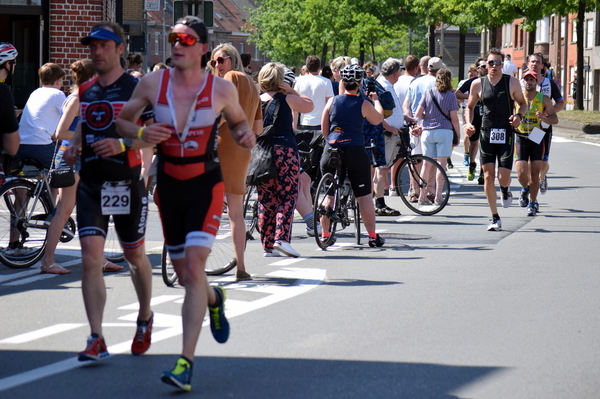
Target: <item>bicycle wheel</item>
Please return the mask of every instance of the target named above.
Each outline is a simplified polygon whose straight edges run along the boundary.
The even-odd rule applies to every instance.
[[[36,186],[31,182],[24,180],[16,180],[4,184],[0,189],[0,262],[11,268],[27,268],[39,261],[43,256],[47,241],[47,227],[46,220],[51,212],[50,200],[46,195],[42,195],[37,199],[34,194]]]
[[[178,278],[177,274],[174,269],[171,260],[170,255],[169,255],[165,245],[163,245],[161,263],[161,271],[163,282],[168,286],[173,286]]]
[[[432,215],[441,211],[447,204],[450,194],[450,187],[449,180],[446,173],[436,160],[422,155],[415,155],[405,159],[397,170],[395,178],[396,186],[403,201],[408,208],[417,213],[423,215]]]
[[[361,225],[359,205],[354,196],[354,194],[351,194],[348,200],[348,205],[349,215],[352,220],[353,218],[355,228],[355,232],[356,244],[360,245],[361,238],[360,233],[361,235]]]
[[[316,233],[318,230],[317,223],[320,222],[322,230],[322,237],[315,233],[315,239],[318,245],[321,249],[325,249],[330,246],[335,242],[335,233],[337,225],[337,213],[336,208],[339,206],[337,185],[333,176],[331,173],[327,173],[322,178],[317,187],[313,207],[313,213],[314,221],[313,228]]]
[[[112,216],[110,216],[109,221],[105,243],[104,250],[104,255],[107,260],[111,262],[116,263],[121,262],[125,260],[123,253],[117,234],[115,230],[114,221]]]
[[[206,261],[205,270],[207,275],[221,275],[233,269],[237,265],[237,261],[235,253],[231,231],[231,226],[228,221],[222,221],[219,231],[213,244],[212,249]]]
[[[69,242],[74,238],[76,231],[76,224],[73,218],[69,217],[63,229],[63,232],[60,237],[59,240],[61,243],[65,243]]]
[[[246,238],[254,240],[253,233],[257,230],[258,218],[258,195],[256,186],[247,186],[246,194],[244,202],[244,216],[246,227]]]

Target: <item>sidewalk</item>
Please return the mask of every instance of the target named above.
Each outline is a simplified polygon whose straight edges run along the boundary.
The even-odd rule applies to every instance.
[[[553,126],[553,135],[573,139],[578,139],[596,142],[600,142],[600,124],[585,124],[577,122],[567,121],[559,121],[558,124]],[[585,133],[587,132],[599,132],[597,133]]]

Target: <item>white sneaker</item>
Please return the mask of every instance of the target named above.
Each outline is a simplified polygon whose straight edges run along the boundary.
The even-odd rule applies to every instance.
[[[398,197],[399,195],[397,190],[394,186],[394,188],[390,188],[389,191],[389,196],[392,197]]]
[[[314,234],[314,229],[311,228],[307,226],[306,229],[306,234],[311,237],[314,237],[315,233]],[[320,224],[317,224],[317,226],[318,234],[321,235],[322,231],[322,229]]]
[[[280,252],[288,256],[298,258],[296,257],[300,257],[300,254],[292,248],[290,244],[287,242],[279,241],[275,241],[273,248],[276,249]]]
[[[500,231],[502,230],[502,226],[501,219],[495,219],[497,220],[491,219],[487,229],[487,231]]]
[[[271,251],[273,252],[266,252],[266,250],[263,254],[264,257],[279,257],[281,256],[279,252],[276,250]]]
[[[508,191],[508,194],[506,200],[503,195],[502,193],[502,204],[504,208],[508,208],[511,206],[513,199],[513,197],[512,192]]]

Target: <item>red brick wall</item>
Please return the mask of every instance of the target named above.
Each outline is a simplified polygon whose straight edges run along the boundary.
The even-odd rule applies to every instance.
[[[50,0],[50,21],[49,25],[50,41],[50,60],[63,68],[67,74],[64,85],[67,90],[70,83],[70,79],[69,68],[72,63],[80,59],[88,58],[88,49],[84,46],[80,44],[80,39],[88,33],[94,24],[114,15],[112,10],[113,0]]]

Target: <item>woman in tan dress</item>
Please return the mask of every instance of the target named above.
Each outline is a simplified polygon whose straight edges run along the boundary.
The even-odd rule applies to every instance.
[[[246,229],[243,212],[243,202],[246,189],[245,183],[248,165],[251,158],[250,150],[242,147],[233,140],[226,123],[222,120],[219,129],[218,154],[221,167],[227,200],[228,211],[237,263],[236,281],[251,280],[251,275],[245,271],[244,254],[246,235]],[[238,51],[232,46],[228,44],[221,44],[213,50],[210,63],[214,74],[232,82],[238,88],[239,101],[253,130],[257,135],[262,132],[263,126],[261,104],[258,89],[252,79],[244,72],[242,62]]]

